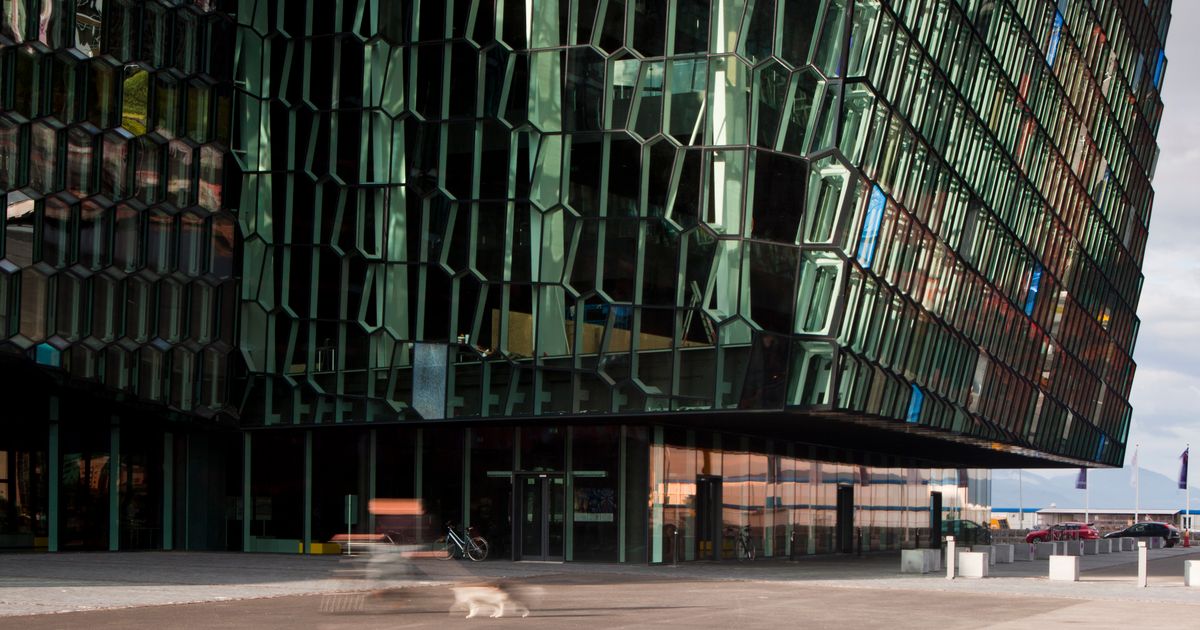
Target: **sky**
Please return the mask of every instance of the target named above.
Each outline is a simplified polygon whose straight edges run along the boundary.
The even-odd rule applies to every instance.
[[[1125,464],[1128,469],[1135,445],[1140,443],[1138,465],[1176,479],[1179,472],[1179,456],[1188,442],[1200,448],[1200,224],[1197,220],[1197,185],[1200,181],[1200,35],[1200,3],[1196,0],[1175,0],[1166,49],[1168,61],[1163,94],[1165,109],[1158,136],[1161,152],[1153,182],[1155,196],[1143,269],[1144,283],[1138,310],[1141,326],[1134,353],[1137,368],[1130,398],[1134,411]],[[1195,465],[1189,476],[1194,484],[1200,481]]]

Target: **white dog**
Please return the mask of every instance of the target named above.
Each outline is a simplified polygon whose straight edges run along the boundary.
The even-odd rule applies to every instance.
[[[490,617],[495,618],[503,617],[506,611],[521,612],[522,617],[528,616],[530,611],[524,604],[513,598],[506,590],[494,585],[475,585],[471,586],[454,586],[455,601],[450,610],[467,608],[468,613],[465,618],[475,617],[481,612],[491,609]]]

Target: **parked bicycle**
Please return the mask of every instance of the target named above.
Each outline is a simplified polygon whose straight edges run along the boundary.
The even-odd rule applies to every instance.
[[[465,535],[455,530],[454,522],[447,522],[447,532],[444,542],[444,553],[439,554],[439,559],[446,560],[456,557],[460,558],[465,557],[477,562],[483,560],[487,557],[489,548],[488,542],[482,536],[476,535],[473,528],[469,528]]]
[[[739,560],[754,560],[756,556],[756,546],[749,532],[749,526],[742,526],[741,528],[729,527],[725,527],[725,536],[734,538],[735,557]]]

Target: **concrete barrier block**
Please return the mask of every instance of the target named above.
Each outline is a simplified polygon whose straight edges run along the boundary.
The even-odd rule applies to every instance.
[[[958,576],[966,578],[986,578],[988,575],[988,554],[980,552],[960,552],[957,557],[958,567]]]
[[[1112,553],[1113,549],[1112,548],[1113,539],[1100,539],[1095,542],[1097,542],[1097,552],[1100,554],[1107,554]]]
[[[1040,543],[1034,543],[1035,547],[1035,558],[1038,560],[1048,559],[1053,556],[1058,555],[1058,544],[1055,542],[1044,542]]]
[[[1158,537],[1150,537],[1149,540],[1149,549],[1161,549],[1163,545],[1162,539]]]
[[[994,566],[996,562],[994,545],[976,545],[971,548],[971,552],[975,552],[988,554],[989,561],[989,565]]]
[[[995,544],[993,546],[995,563],[999,563],[1006,564],[1014,562],[1015,549],[1013,544]]]
[[[1090,539],[1088,540],[1082,540],[1082,550],[1084,555],[1096,555],[1100,553],[1099,546],[1099,540]]]
[[[1131,538],[1120,538],[1121,551],[1134,551],[1136,547],[1136,543],[1135,539]]]
[[[1076,556],[1056,556],[1050,557],[1049,568],[1049,579],[1053,581],[1078,581],[1079,577],[1079,565],[1080,559]]]
[[[911,550],[902,550],[901,561],[901,573],[915,573],[922,574],[940,570],[940,552],[936,550],[920,549],[915,549]]]
[[[1015,545],[1014,552],[1014,561],[1032,561],[1036,559],[1036,544],[1032,543],[1021,544]]]
[[[1184,563],[1184,585],[1188,587],[1200,587],[1200,560],[1186,560]]]
[[[1064,551],[1057,555],[1072,556],[1083,556],[1083,547],[1080,541],[1063,541]]]

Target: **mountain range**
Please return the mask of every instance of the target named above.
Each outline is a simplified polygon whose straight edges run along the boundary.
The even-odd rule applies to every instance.
[[[1088,469],[1089,492],[1085,498],[1085,491],[1075,487],[1078,471],[1023,470],[1019,478],[1017,470],[992,470],[992,506],[996,508],[1018,508],[1020,503],[1026,508],[1083,508],[1086,500],[1092,508],[1135,509],[1135,488],[1131,485],[1132,473],[1131,469]],[[1144,509],[1183,509],[1187,491],[1177,488],[1177,479],[1140,467],[1140,507]],[[1200,509],[1200,487],[1192,498],[1192,509]]]

